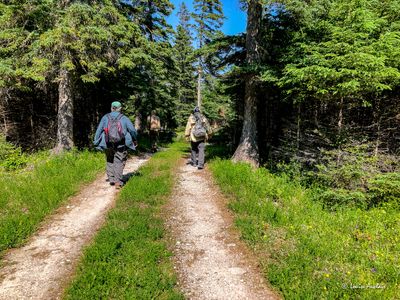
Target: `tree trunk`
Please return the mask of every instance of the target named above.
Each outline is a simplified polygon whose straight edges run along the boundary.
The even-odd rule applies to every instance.
[[[245,88],[244,111],[244,119],[240,142],[232,158],[233,161],[241,161],[249,163],[255,167],[259,167],[259,152],[257,142],[257,122],[256,118],[257,114],[257,84],[256,75],[252,72],[246,76]],[[259,33],[261,25],[262,11],[262,7],[258,0],[252,0],[248,1],[247,19],[246,47],[247,51],[246,62],[248,66],[253,66],[259,63]]]
[[[203,62],[203,57],[201,54],[199,57],[198,74],[197,93],[197,106],[201,109],[202,102],[201,93],[202,73],[203,69],[202,70]],[[201,16],[201,19],[199,33],[199,49],[202,49],[204,42],[203,40],[204,36],[203,31],[204,33],[204,16]],[[205,4],[204,2],[203,5]]]
[[[341,140],[343,125],[343,97],[341,97],[339,106],[338,123],[338,136],[339,140]]]
[[[198,76],[197,93],[197,105],[200,109],[202,104],[201,93],[201,87],[202,75],[202,71],[201,66],[199,66],[198,71]]]
[[[71,0],[59,0],[58,4],[60,8],[64,9],[73,1]]]
[[[376,139],[375,143],[374,156],[377,157],[378,157],[379,152],[379,148],[381,141],[381,118],[382,120],[380,109],[380,101],[378,98],[376,106],[374,110],[374,122],[376,129]]]
[[[297,153],[299,153],[300,147],[300,138],[301,132],[300,128],[301,124],[301,106],[299,102],[297,105],[297,124],[296,141],[296,147]]]
[[[338,150],[337,161],[337,165],[339,165],[341,160],[342,154],[342,140],[343,122],[343,105],[344,101],[342,96],[340,99],[339,107],[338,122]]]
[[[55,153],[59,153],[65,150],[70,150],[74,146],[73,139],[73,104],[72,89],[71,78],[70,73],[66,70],[60,70],[60,79],[58,89],[59,95],[58,108],[57,119],[58,123],[57,132],[57,142],[54,151]]]
[[[7,94],[4,88],[1,88],[0,91],[0,112],[2,116],[3,121],[3,125],[1,129],[1,134],[2,134],[6,137],[8,132],[7,113],[6,115],[7,109],[6,105],[7,103]]]

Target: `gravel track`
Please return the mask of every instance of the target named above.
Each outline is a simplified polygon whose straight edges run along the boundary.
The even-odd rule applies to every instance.
[[[47,219],[35,235],[29,239],[25,246],[17,249],[12,249],[7,252],[2,261],[2,267],[0,271],[0,299],[58,299],[62,296],[64,287],[68,284],[74,272],[81,255],[83,247],[87,245],[104,222],[106,214],[114,204],[118,191],[105,181],[106,176],[102,175],[89,185],[85,187],[65,205],[59,208],[56,213]],[[142,158],[136,157],[127,161],[125,169],[125,174],[133,173],[150,158],[146,156]]]
[[[258,267],[255,259],[240,239],[233,225],[232,217],[226,208],[226,200],[210,179],[211,175],[206,169],[200,171],[188,165],[182,160],[178,172],[178,182],[167,208],[167,225],[174,255],[173,260],[178,276],[178,284],[187,299],[227,299],[232,300],[257,299],[280,299],[277,295],[269,288]],[[73,276],[85,245],[87,245],[104,222],[106,214],[114,204],[118,191],[105,182],[106,175],[102,175],[71,199],[46,220],[34,236],[21,248],[8,250],[3,259],[0,274],[0,299],[61,299],[65,288]],[[135,158],[128,161],[125,170],[126,174],[132,173],[149,160],[149,156],[142,158]]]
[[[169,217],[167,223],[171,236],[175,264],[178,275],[178,282],[187,299],[225,299],[229,300],[260,299],[280,299],[268,287],[260,271],[254,258],[240,239],[233,225],[232,217],[226,207],[226,201],[217,188],[210,180],[211,176],[207,170],[198,170],[189,165],[184,165],[183,160],[179,171],[178,182],[170,203],[167,208]]]

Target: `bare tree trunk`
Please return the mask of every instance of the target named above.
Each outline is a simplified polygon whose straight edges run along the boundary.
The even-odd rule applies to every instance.
[[[74,146],[73,139],[73,106],[72,87],[70,73],[66,70],[62,69],[60,72],[60,79],[58,89],[59,95],[58,108],[57,121],[58,119],[57,136],[57,141],[54,150],[55,153],[59,153],[65,150],[70,150]]]
[[[317,105],[319,104],[315,105],[314,110],[314,123],[317,129],[319,130],[320,125],[319,127],[318,115],[318,112],[319,106]]]
[[[71,0],[59,0],[59,3],[58,4],[60,8],[65,8],[73,1]]]
[[[300,146],[300,134],[301,118],[301,106],[302,105],[298,104],[297,119],[297,127],[296,140],[296,144],[297,152],[299,152]]]
[[[343,120],[343,105],[344,101],[342,96],[340,99],[339,109],[338,120],[338,140],[339,144],[338,148],[337,165],[340,163],[342,155],[342,145],[341,147],[342,139]]]
[[[197,105],[200,109],[202,104],[201,93],[201,86],[202,76],[202,72],[201,65],[199,65],[198,72],[198,76],[197,93]]]
[[[201,95],[201,90],[202,72],[202,68],[203,58],[201,54],[199,57],[198,74],[197,93],[197,106],[201,109],[202,102]],[[203,32],[204,30],[203,23],[200,23],[199,36],[199,49],[202,49],[203,45]],[[204,21],[204,19],[202,16],[202,21]]]
[[[4,88],[1,88],[0,91],[0,112],[2,116],[3,121],[3,125],[1,129],[1,134],[4,134],[2,135],[7,136],[8,129],[7,114],[7,106],[6,108],[7,100],[7,93]]]
[[[341,97],[339,107],[338,124],[338,138],[341,139],[343,124],[343,97]]]
[[[380,109],[380,100],[377,100],[377,104],[375,109],[374,110],[374,122],[376,126],[376,139],[375,143],[374,156],[377,157],[378,157],[379,152],[379,148],[381,141],[381,118],[382,120]]]
[[[232,158],[233,161],[241,161],[249,163],[255,167],[259,167],[259,153],[257,141],[257,92],[257,87],[256,74],[251,73],[246,77],[245,88],[244,111],[244,119],[240,142]],[[246,47],[247,51],[246,62],[249,67],[258,63],[259,63],[259,33],[261,25],[262,11],[262,6],[258,0],[250,0],[248,3],[247,18],[247,24]]]

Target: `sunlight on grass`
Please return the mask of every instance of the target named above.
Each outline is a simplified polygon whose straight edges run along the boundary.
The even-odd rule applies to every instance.
[[[253,170],[245,164],[234,164],[229,161],[217,159],[209,165],[221,189],[231,198],[230,206],[236,217],[236,223],[244,238],[258,254],[269,281],[288,299],[395,299],[398,295],[400,280],[399,270],[400,266],[399,256],[400,250],[399,235],[400,229],[399,212],[394,209],[375,208],[368,211],[348,208],[332,212],[325,210],[319,202],[312,201],[316,196],[314,190],[307,190],[285,177],[271,174],[265,169]]]
[[[29,168],[16,172],[5,172],[1,173],[0,182],[0,188],[2,192],[0,194],[0,251],[13,247],[19,246],[25,239],[35,231],[38,225],[48,213],[49,214],[70,196],[74,194],[85,183],[93,180],[98,173],[104,166],[104,156],[98,153],[84,152],[76,152],[72,151],[59,156],[51,156],[46,152],[32,156],[29,160]]]
[[[164,234],[163,222],[159,216],[160,211],[171,193],[174,183],[175,169],[184,149],[184,145],[180,143],[174,143],[165,151],[159,152],[133,176],[122,190],[116,206],[109,214],[105,226],[101,229],[92,245],[86,250],[77,275],[71,286],[66,293],[66,299],[183,299],[182,295],[175,289],[176,279],[169,258],[171,254],[167,249]]]

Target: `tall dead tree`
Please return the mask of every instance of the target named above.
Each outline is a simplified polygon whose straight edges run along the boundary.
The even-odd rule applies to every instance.
[[[246,76],[245,83],[244,112],[244,119],[240,142],[232,158],[233,161],[241,161],[246,162],[255,167],[259,166],[259,151],[257,141],[257,74],[251,70]],[[259,48],[259,36],[261,24],[262,12],[262,6],[258,0],[248,0],[247,20],[246,41],[246,48],[247,52],[246,59],[246,65],[252,70],[255,65],[259,64],[260,60]]]

